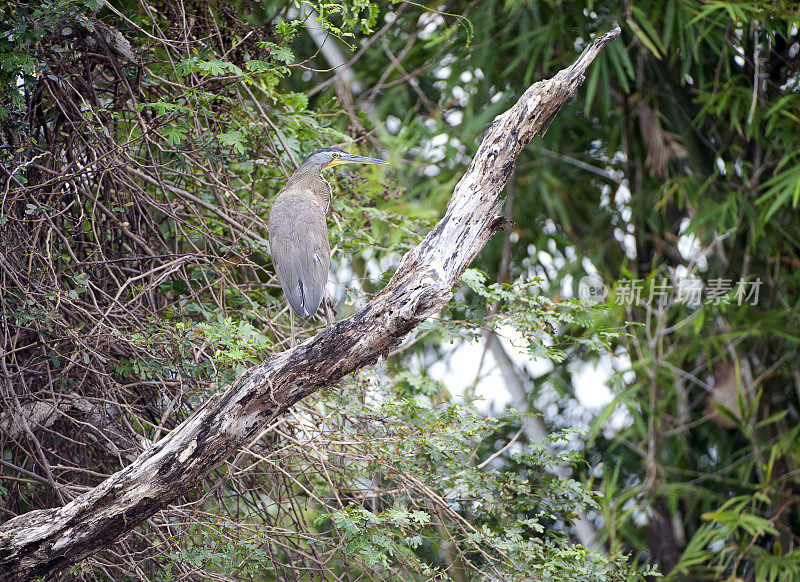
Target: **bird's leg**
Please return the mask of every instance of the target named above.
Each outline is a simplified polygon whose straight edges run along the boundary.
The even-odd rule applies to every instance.
[[[290,318],[290,323],[291,321],[290,327],[291,331],[290,334],[291,334],[290,347],[294,347],[295,345],[295,332],[294,317],[294,313],[291,308],[290,310],[289,308]]]
[[[333,324],[334,319],[338,314],[330,297],[326,293],[323,300],[323,311],[327,326],[329,326]]]

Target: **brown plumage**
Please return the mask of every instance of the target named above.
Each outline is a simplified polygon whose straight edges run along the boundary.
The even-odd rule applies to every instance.
[[[326,215],[331,196],[330,184],[321,176],[322,170],[344,163],[385,164],[382,160],[352,155],[338,148],[324,148],[309,155],[292,175],[284,188],[278,195],[270,212],[268,227],[272,258],[280,284],[294,313],[306,317],[314,316],[322,302],[330,261],[330,251],[326,221]]]

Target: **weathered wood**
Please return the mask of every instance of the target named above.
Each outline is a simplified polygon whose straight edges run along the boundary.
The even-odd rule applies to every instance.
[[[620,33],[619,27],[596,39],[573,64],[551,79],[532,84],[515,105],[494,120],[465,175],[457,185],[444,217],[417,247],[406,253],[394,277],[382,292],[360,312],[333,325],[297,347],[277,355],[243,374],[228,390],[215,396],[130,465],[62,508],[32,511],[0,525],[0,580],[28,580],[53,573],[113,543],[156,512],[192,488],[263,427],[302,398],[389,353],[417,325],[446,306],[454,283],[489,239],[507,221],[499,213],[504,186],[512,174],[518,154],[536,133],[543,133],[564,102],[575,92],[584,79],[583,73],[602,48],[614,40]]]

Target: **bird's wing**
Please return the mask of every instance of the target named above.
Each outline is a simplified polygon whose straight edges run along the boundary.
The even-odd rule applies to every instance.
[[[277,199],[271,210],[268,227],[273,261],[279,281],[290,305],[294,312],[302,316],[313,316],[318,309],[323,297],[330,261],[330,250],[324,212],[308,198],[301,195],[286,193]]]

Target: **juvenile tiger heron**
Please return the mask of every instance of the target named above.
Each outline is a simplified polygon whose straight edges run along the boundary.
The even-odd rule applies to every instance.
[[[371,164],[387,164],[382,160],[350,154],[339,148],[327,147],[316,151],[309,155],[290,177],[286,185],[277,196],[269,215],[268,228],[272,257],[279,282],[293,312],[301,317],[310,317],[316,314],[323,299],[330,262],[330,249],[326,221],[326,214],[330,203],[332,192],[331,186],[321,175],[322,171],[337,165],[350,163]],[[294,346],[294,319],[292,315],[292,342]]]

